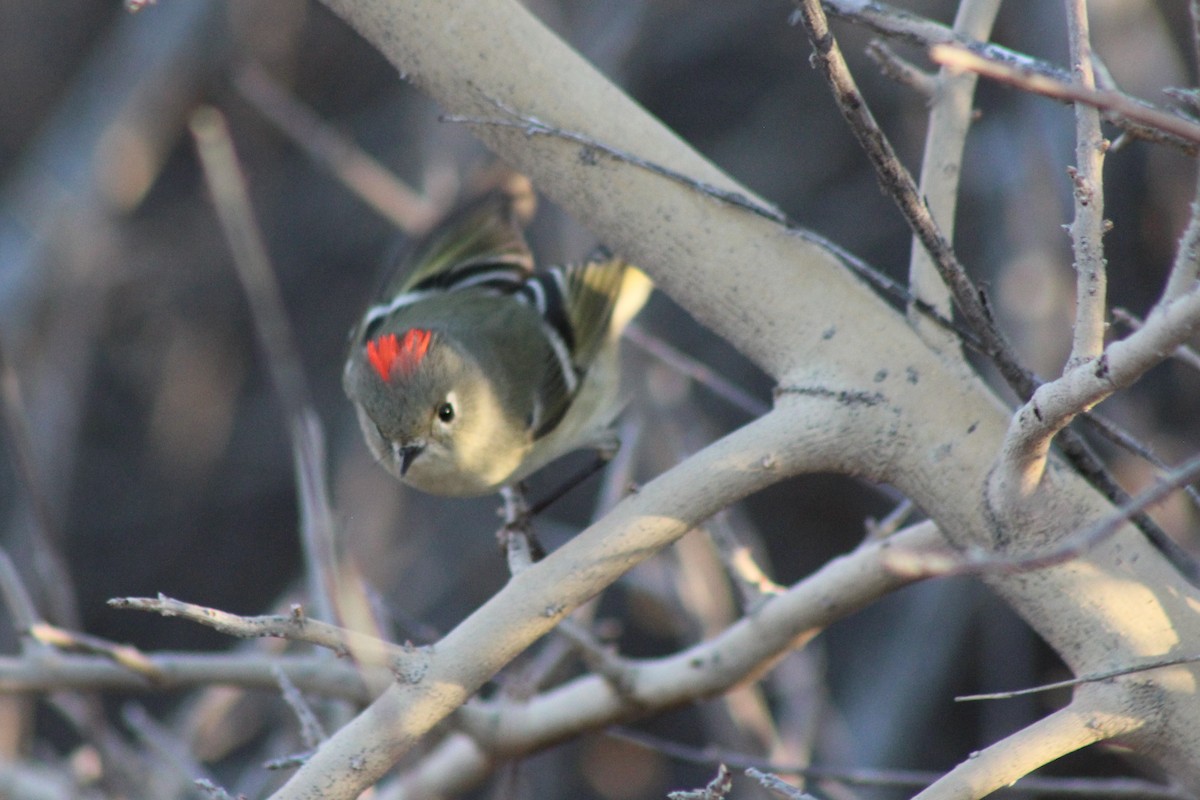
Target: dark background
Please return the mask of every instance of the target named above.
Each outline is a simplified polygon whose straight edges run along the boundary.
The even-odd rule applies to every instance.
[[[400,234],[263,117],[234,87],[233,77],[253,63],[412,186],[441,202],[466,193],[491,158],[322,5],[288,0],[164,1],[133,17],[111,1],[0,2],[0,345],[20,385],[37,487],[18,481],[13,431],[0,436],[0,538],[48,619],[149,650],[229,648],[229,639],[188,623],[108,609],[106,598],[160,593],[242,614],[276,609],[301,576],[295,489],[286,427],[186,129],[187,114],[202,102],[227,113],[328,443],[330,478],[343,543],[396,620],[400,639],[451,628],[503,584],[507,572],[494,540],[496,501],[425,498],[404,490],[371,462],[339,384],[345,341]],[[903,281],[910,238],[807,60],[810,48],[787,3],[579,2],[531,2],[537,14],[685,139],[787,214]],[[1057,661],[1005,607],[969,580],[950,580],[911,588],[839,624],[777,670],[762,689],[793,759],[807,740],[815,763],[942,770],[1064,700],[1060,695],[961,706],[954,694],[1009,689],[1065,676]],[[956,244],[1029,365],[1045,376],[1056,374],[1068,350],[1073,290],[1069,241],[1060,226],[1071,219],[1072,109],[983,82],[965,161]],[[1157,298],[1193,193],[1192,160],[1167,147],[1131,142],[1108,157],[1106,204],[1115,229],[1106,239],[1112,303],[1142,315]],[[865,518],[884,516],[897,500],[892,491],[839,476],[811,476],[783,483],[738,507],[728,523],[756,545],[775,580],[789,584],[862,540]],[[596,735],[539,756],[478,796],[648,798],[704,783],[713,772]],[[629,362],[629,479],[643,480],[750,417],[634,347]],[[1160,89],[1193,83],[1186,2],[1093,3],[1094,45],[1123,89],[1157,103],[1168,103]],[[635,656],[671,652],[693,641],[702,628],[681,587],[705,557],[669,552],[634,572],[601,600],[599,615],[620,620],[622,650]],[[1197,373],[1170,363],[1101,408],[1173,462],[1196,450]],[[866,34],[839,24],[836,31],[874,111],[914,171],[923,146],[924,99],[882,78],[862,55]],[[639,323],[769,403],[770,384],[756,369],[659,295]],[[646,722],[642,728],[673,740],[763,756],[763,739],[737,727],[735,714],[716,701]],[[1061,3],[1009,2],[993,39],[1062,66],[1068,60]],[[579,259],[597,243],[583,228],[544,202],[530,235],[544,262]],[[538,530],[552,548],[588,522],[600,480],[594,480],[544,517]],[[55,766],[81,744],[57,713],[43,709],[25,755]],[[253,786],[266,737],[216,754],[210,764],[230,786]],[[1055,764],[1052,774],[1139,774],[1127,763],[1098,750]],[[1194,550],[1196,513],[1175,500],[1155,512],[1163,527]],[[66,561],[62,576],[35,559],[33,532],[47,527]],[[1146,465],[1105,449],[1126,487],[1135,491],[1153,477]],[[910,2],[905,8],[949,22],[953,2]],[[179,708],[181,697],[142,698],[160,715]],[[11,623],[2,619],[0,648],[15,653]],[[724,598],[729,588],[718,577],[708,590]]]

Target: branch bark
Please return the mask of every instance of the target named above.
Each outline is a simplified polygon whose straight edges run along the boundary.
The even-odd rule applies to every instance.
[[[974,95],[977,79],[972,73],[956,74],[942,68],[937,77],[921,166],[919,190],[929,208],[930,213],[949,241],[953,241],[960,174],[966,137],[972,120]],[[951,315],[950,295],[924,245],[914,236],[911,248],[909,282],[913,295],[934,306],[945,316]],[[999,0],[965,0],[960,5],[954,25],[954,34],[970,39],[987,40],[1000,6]],[[926,321],[910,307],[909,320],[932,346],[957,347],[957,341],[950,333]]]
[[[1102,239],[1104,234],[1103,164],[1108,145],[1101,132],[1099,111],[1091,106],[1077,102],[1074,109],[1076,120],[1076,166],[1068,171],[1073,183],[1075,217],[1069,229],[1073,246],[1076,276],[1076,313],[1073,342],[1067,369],[1098,356],[1103,351],[1106,316],[1107,276]],[[1089,22],[1085,0],[1066,0],[1072,67],[1080,87],[1095,91],[1096,80],[1092,62]]]

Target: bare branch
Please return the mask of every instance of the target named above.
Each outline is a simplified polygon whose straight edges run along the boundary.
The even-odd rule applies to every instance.
[[[660,338],[653,336],[634,322],[624,331],[624,338],[643,350],[704,387],[731,405],[753,416],[758,416],[766,412],[769,407],[767,403],[755,397],[690,355],[679,350]]]
[[[753,768],[748,768],[745,773],[750,777],[758,780],[760,784],[774,795],[791,800],[817,800],[814,796],[803,791],[787,783],[775,774],[765,773]]]
[[[290,615],[242,616],[177,600],[160,594],[157,598],[127,597],[108,600],[111,607],[156,613],[166,617],[178,617],[204,625],[225,634],[242,638],[275,637],[292,641],[308,643],[329,649],[339,656],[354,655],[360,662],[370,666],[389,665],[399,671],[405,663],[419,661],[418,648],[398,645],[352,630],[345,629],[306,616],[300,607],[295,607]]]
[[[912,176],[898,159],[893,148],[871,113],[853,78],[829,27],[819,0],[797,0],[798,12],[815,50],[815,63],[830,86],[840,111],[875,168],[882,188],[895,202],[950,292],[956,306],[980,341],[982,351],[993,360],[1006,380],[1022,395],[1032,391],[1035,381],[1032,375],[1019,364],[1010,346],[997,328],[978,291],[957,258],[950,243],[922,197]]]
[[[325,474],[323,442],[270,260],[254,215],[241,169],[223,116],[215,108],[205,107],[192,114],[191,126],[215,206],[234,259],[234,264],[252,310],[254,323],[268,368],[288,419],[295,458],[302,517],[301,533],[309,579],[308,592],[320,618],[337,621],[337,563]]]
[[[1163,477],[1152,486],[1124,503],[1108,517],[1061,539],[1053,546],[1028,553],[1008,556],[979,551],[964,554],[944,548],[921,552],[903,550],[885,555],[891,568],[902,574],[927,576],[989,572],[1021,572],[1055,566],[1081,557],[1118,533],[1134,515],[1160,502],[1176,490],[1200,477],[1200,455],[1197,455]]]
[[[1142,328],[1124,339],[1109,345],[1101,355],[1068,371],[1058,380],[1042,385],[1012,419],[998,467],[993,473],[989,495],[1000,505],[1016,499],[1029,497],[1036,489],[1042,477],[1052,438],[1076,416],[1092,407],[1118,390],[1127,387],[1180,346],[1200,324],[1200,288],[1168,304],[1156,307]]]
[[[946,800],[950,798],[981,797],[1010,784],[1040,767],[1082,747],[1116,736],[1139,723],[1126,715],[1104,711],[1077,697],[1071,704],[976,753],[916,796],[915,800]]]
[[[717,775],[702,789],[686,791],[673,791],[668,793],[669,800],[724,800],[732,789],[732,779],[728,768],[723,764],[718,767]]]
[[[864,49],[865,54],[878,65],[882,74],[894,81],[915,91],[928,102],[932,102],[938,94],[938,81],[935,76],[899,56],[893,49],[881,40],[871,40]]]
[[[732,767],[790,775],[854,786],[924,789],[940,778],[942,773],[930,771],[781,763],[762,758],[713,747],[692,747],[631,729],[611,728],[606,735],[652,750],[677,760],[704,765],[726,763]],[[1108,798],[1127,800],[1188,800],[1192,796],[1181,788],[1163,785],[1139,779],[1047,777],[1027,776],[1006,787],[997,790],[996,794],[1003,796],[1011,792],[1023,795],[1030,792],[1059,797]]]
[[[124,668],[143,676],[152,682],[162,681],[163,676],[151,658],[135,647],[128,645],[119,645],[88,634],[67,631],[44,623],[34,623],[27,632],[36,641],[59,649],[103,656]]]
[[[955,702],[968,702],[1007,699],[1075,687],[1088,683],[1103,681],[1156,669],[1200,662],[1200,654],[1166,659],[1156,659],[1144,664],[1116,668],[1096,673],[1091,673],[1064,680],[1021,689],[999,692],[955,696]]]
[[[1200,125],[1114,90],[1089,88],[1078,84],[1053,78],[1017,65],[992,60],[959,46],[949,45],[934,45],[930,50],[930,59],[949,68],[974,72],[984,77],[1006,83],[1025,91],[1068,102],[1083,103],[1134,121],[1144,126],[1187,142],[1193,151],[1200,143]]]
[[[328,737],[323,725],[299,690],[282,669],[274,664],[273,673],[279,684],[283,699],[292,710],[300,724],[301,740],[307,748],[314,749]]]
[[[1198,173],[1187,226],[1181,236],[1171,271],[1160,302],[1168,302],[1191,291],[1196,284],[1198,272],[1200,272],[1200,173]],[[1193,56],[1200,64],[1200,0],[1192,0],[1189,6],[1191,20]]]
[[[25,490],[36,523],[31,533],[31,544],[34,566],[43,582],[54,589],[45,595],[49,619],[64,625],[79,626],[78,606],[66,561],[61,549],[62,538],[51,509],[50,502],[35,459],[18,375],[5,351],[5,343],[0,340],[0,409],[11,446],[16,473]],[[13,613],[23,613],[24,609],[12,608]],[[24,600],[31,596],[26,591]]]
[[[26,634],[41,620],[31,596],[7,551],[0,549],[0,592],[16,629]]]
[[[876,597],[907,581],[885,565],[887,553],[898,551],[925,551],[941,539],[933,524],[924,523],[889,539],[860,546],[855,552],[835,559],[779,595],[765,599],[753,612],[709,639],[677,653],[658,659],[621,659],[614,679],[604,675],[587,675],[518,703],[508,699],[471,703],[460,709],[455,718],[473,741],[448,741],[438,756],[413,768],[386,797],[392,800],[451,792],[449,780],[461,791],[479,781],[490,771],[496,754],[511,757],[528,754],[582,732],[647,715],[701,697],[714,696],[748,680],[771,667],[779,655],[808,641],[820,628]]]
[[[1177,348],[1171,355],[1180,362],[1195,370],[1200,371],[1200,352],[1185,344]],[[1112,315],[1114,320],[1126,326],[1132,331],[1137,331],[1144,325],[1144,321],[1139,317],[1131,313],[1126,309],[1117,307],[1112,310]],[[1192,217],[1199,220],[1200,217]]]
[[[418,235],[428,230],[442,215],[444,210],[408,186],[358,145],[324,122],[313,111],[298,100],[257,64],[250,64],[236,74],[234,84],[240,94],[312,158],[317,163],[327,169],[348,188],[399,229],[411,235]]]
[[[627,570],[688,531],[692,526],[739,497],[824,456],[816,446],[778,452],[797,410],[776,409],[726,437],[651,482],[596,523],[544,559],[514,575],[506,586],[431,649],[421,674],[388,690],[369,708],[332,736],[276,795],[278,800],[311,796],[313,781],[318,781],[327,798],[351,798],[373,782],[434,725],[465,702],[472,693],[518,653]],[[671,679],[648,695],[653,698],[669,696],[681,683],[673,670]],[[587,720],[585,710],[573,707],[570,717]],[[380,730],[389,730],[385,746],[380,747]],[[763,641],[760,631],[749,636]],[[352,758],[357,768],[346,768]],[[681,667],[689,675],[697,670]]]
[[[1015,69],[1042,76],[1061,83],[1071,83],[1071,76],[1057,66],[992,43],[962,39],[947,26],[876,0],[823,0],[823,4],[830,15],[862,25],[881,35],[926,49],[939,45],[956,45],[998,64],[1010,65]],[[1162,133],[1157,127],[1145,124],[1134,117],[1124,116],[1118,110],[1101,108],[1105,120],[1119,127],[1132,137],[1166,144],[1181,149],[1190,155],[1195,155],[1197,148],[1196,144],[1184,138]],[[1125,104],[1146,106],[1142,102],[1125,95]]]
[[[930,218],[936,222],[947,242],[953,241],[964,145],[973,117],[973,103],[976,81],[973,77],[942,69],[937,77],[925,142],[918,192],[924,200]],[[913,294],[948,316],[951,312],[950,284],[941,278],[941,271],[934,263],[934,256],[920,235],[914,235],[910,253],[909,286]],[[999,0],[964,0],[959,5],[954,25],[954,35],[965,38],[987,40],[1000,5]],[[915,309],[909,308],[909,319],[924,339],[939,348],[953,347],[955,343],[948,333],[929,323]]]
[[[1075,217],[1069,229],[1073,247],[1076,276],[1076,315],[1071,352],[1066,365],[1067,370],[1101,354],[1104,345],[1107,287],[1107,276],[1102,239],[1105,232],[1103,187],[1103,161],[1108,144],[1101,134],[1099,113],[1094,107],[1078,102],[1075,106],[1076,128],[1076,166],[1068,171],[1073,183]],[[1087,90],[1096,91],[1096,80],[1093,68],[1088,17],[1085,0],[1065,0],[1066,5],[1072,67],[1078,85]]]

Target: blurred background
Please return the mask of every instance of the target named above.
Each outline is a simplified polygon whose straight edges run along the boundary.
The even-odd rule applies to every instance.
[[[495,540],[497,501],[424,498],[401,487],[371,461],[339,383],[347,333],[364,308],[390,255],[411,238],[305,149],[331,135],[356,145],[414,190],[424,220],[473,191],[494,160],[322,5],[298,0],[163,1],[131,16],[114,1],[0,2],[0,333],[7,423],[0,437],[0,539],[44,617],[63,626],[150,650],[227,650],[237,643],[193,624],[107,608],[107,598],[158,593],[249,615],[287,607],[303,574],[288,431],[187,131],[187,116],[202,102],[226,112],[328,445],[328,465],[340,540],[393,624],[396,640],[424,641],[451,628],[504,584],[508,572]],[[673,742],[794,763],[942,771],[1065,700],[1059,695],[956,705],[955,694],[1016,688],[1067,676],[1056,658],[1001,604],[972,581],[953,579],[910,588],[836,625],[803,652],[790,656],[757,688],[639,723],[638,730]],[[640,102],[728,172],[798,221],[904,281],[910,238],[807,60],[811,48],[783,0],[746,4],[650,0],[535,0],[529,7]],[[1071,108],[982,82],[964,166],[956,245],[1029,367],[1054,376],[1068,353],[1074,288],[1068,236],[1074,120]],[[553,549],[624,492],[745,421],[771,398],[767,378],[664,297],[655,295],[629,348],[624,452],[607,477],[594,478],[538,520],[540,538]],[[1112,152],[1105,167],[1111,304],[1142,316],[1159,294],[1194,192],[1193,160],[1174,149],[1132,141]],[[711,526],[718,537],[741,536],[776,582],[790,584],[861,541],[867,521],[895,508],[897,494],[844,477],[818,474],[786,482],[741,504]],[[741,612],[708,537],[700,532],[628,575],[594,609],[628,655],[668,654],[720,629]],[[705,783],[716,769],[595,733],[503,770],[472,797],[654,798]],[[198,694],[105,696],[112,735],[136,743],[121,709],[143,704],[230,789],[258,796],[282,778],[260,770],[266,757],[301,749],[287,708],[264,693],[208,740],[187,725]],[[1164,105],[1163,88],[1194,85],[1189,21],[1184,0],[1097,0],[1089,4],[1095,48],[1123,90]],[[1200,446],[1197,371],[1171,362],[1101,408],[1173,464]],[[83,768],[91,744],[58,706],[22,706],[5,759],[45,765],[97,796],[189,796],[186,782],[152,789]],[[918,169],[927,110],[921,96],[884,78],[863,55],[865,31],[835,26],[870,104],[911,169]],[[1061,3],[1006,3],[993,40],[1062,66],[1068,61]],[[529,236],[544,263],[580,259],[598,243],[583,227],[544,201]],[[665,344],[701,361],[747,395],[735,404],[655,355]],[[1111,753],[1095,749],[1051,766],[1049,775],[1146,775]],[[1195,553],[1196,511],[1175,500],[1154,511],[1160,524]],[[1153,480],[1146,464],[1103,448],[1130,492]],[[956,3],[910,0],[904,8],[949,23]],[[15,654],[18,641],[8,611],[0,615],[0,652]],[[856,796],[895,797],[914,791],[854,789]],[[734,797],[766,796],[740,777]],[[521,683],[525,658],[497,680]],[[846,797],[843,787],[819,784],[821,796]],[[544,477],[531,483],[535,499],[554,485]],[[924,67],[920,52],[897,49]]]

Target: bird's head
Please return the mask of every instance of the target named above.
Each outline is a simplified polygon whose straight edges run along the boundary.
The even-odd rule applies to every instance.
[[[344,377],[346,392],[355,403],[362,432],[376,458],[398,478],[426,492],[445,495],[473,495],[489,493],[504,482],[526,450],[518,442],[508,441],[510,427],[495,391],[478,361],[444,333],[422,328],[411,328],[401,331],[377,333],[351,354]]]

